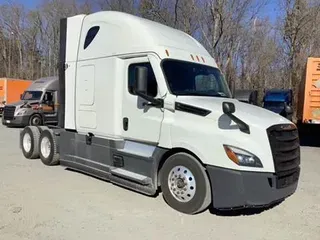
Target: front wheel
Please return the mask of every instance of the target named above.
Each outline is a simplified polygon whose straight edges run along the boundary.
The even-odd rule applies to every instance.
[[[196,214],[206,209],[211,202],[211,188],[209,180],[204,168],[196,158],[189,154],[185,153],[178,153],[169,157],[165,162],[161,170],[161,174],[160,179],[163,196],[168,205],[178,211],[187,214]]]
[[[29,120],[29,125],[32,126],[40,126],[42,123],[42,119],[40,115],[36,114],[34,115],[32,115]]]

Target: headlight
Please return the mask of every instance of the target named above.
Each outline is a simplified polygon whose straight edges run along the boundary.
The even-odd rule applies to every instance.
[[[231,160],[235,163],[240,166],[253,167],[255,167],[262,168],[263,166],[259,158],[253,154],[249,152],[242,149],[238,148],[232,146],[224,145],[224,148],[226,153],[230,160]]]
[[[17,112],[16,115],[16,116],[20,116],[26,113],[26,110],[21,110]]]

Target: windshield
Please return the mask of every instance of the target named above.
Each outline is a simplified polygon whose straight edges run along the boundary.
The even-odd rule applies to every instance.
[[[272,102],[264,102],[264,106],[267,107],[279,107],[277,108],[281,107],[284,107],[284,102],[270,101]]]
[[[42,91],[25,91],[21,99],[22,100],[40,100],[42,95]]]
[[[172,94],[177,95],[205,96],[220,97],[224,97],[231,98],[231,94],[222,74],[219,69],[212,67],[195,63],[188,62],[175,60],[164,60],[163,65],[163,70],[169,87]]]

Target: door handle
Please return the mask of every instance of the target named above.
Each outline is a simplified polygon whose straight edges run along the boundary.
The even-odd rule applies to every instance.
[[[126,117],[124,118],[123,119],[123,128],[126,132],[128,129],[129,119]]]

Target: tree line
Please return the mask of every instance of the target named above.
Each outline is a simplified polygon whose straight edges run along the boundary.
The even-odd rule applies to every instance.
[[[271,0],[42,0],[38,6],[30,10],[23,5],[12,1],[0,5],[0,40],[1,54],[0,75],[4,77],[34,79],[58,74],[59,24],[60,18],[82,13],[89,13],[102,10],[115,10],[129,13],[153,20],[184,31],[191,35],[201,42],[215,59],[228,80],[234,80],[238,89],[257,89],[260,93],[269,88],[292,88],[295,94],[303,74],[307,58],[320,56],[320,29],[317,24],[320,19],[320,0],[277,0],[276,8],[281,13],[276,20],[272,20],[267,16],[261,17]]]

